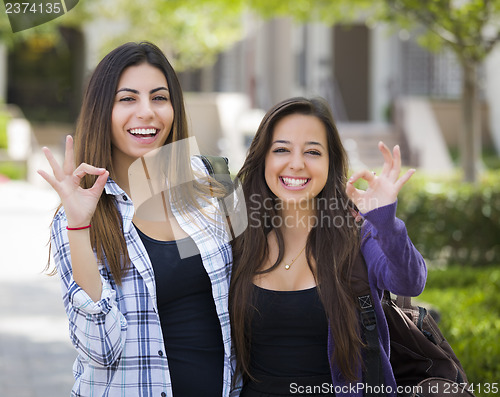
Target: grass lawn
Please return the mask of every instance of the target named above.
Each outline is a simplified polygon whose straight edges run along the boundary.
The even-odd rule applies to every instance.
[[[475,386],[474,394],[479,397],[496,396],[491,389],[495,385],[500,390],[500,265],[476,268],[453,266],[443,269],[430,268],[426,288],[417,300],[428,303],[437,309],[441,315],[439,326],[448,341],[465,369],[469,382]]]

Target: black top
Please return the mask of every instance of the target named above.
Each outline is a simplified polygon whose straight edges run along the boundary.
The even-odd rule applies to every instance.
[[[252,318],[251,341],[251,356],[250,371],[258,379],[258,374],[280,377],[313,376],[330,374],[327,350],[328,322],[321,302],[316,287],[304,290],[294,291],[272,291],[255,286],[255,310]]]
[[[175,241],[160,241],[152,239],[136,228],[150,258],[155,274],[158,310],[166,349],[174,397],[197,397],[205,395],[222,396],[223,378],[224,354],[222,333],[213,298],[210,279],[204,267],[198,249],[190,237]],[[177,244],[181,244],[186,248],[198,254],[181,260]]]

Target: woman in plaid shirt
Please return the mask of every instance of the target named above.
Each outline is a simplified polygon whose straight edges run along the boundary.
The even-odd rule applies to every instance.
[[[171,178],[176,175],[183,183],[174,191],[154,195],[145,205],[156,218],[140,216],[132,201],[134,185],[129,166],[143,160],[146,176],[159,170],[146,167],[145,155],[187,138],[188,134],[182,92],[176,74],[162,52],[149,42],[123,44],[104,57],[91,76],[84,98],[73,145],[73,137],[67,136],[64,162],[61,167],[48,149],[43,149],[54,175],[39,170],[40,175],[58,192],[62,203],[53,220],[51,243],[57,271],[61,278],[64,304],[69,320],[70,337],[78,353],[73,369],[75,381],[71,396],[222,396],[237,395],[239,390],[230,390],[233,371],[227,297],[232,258],[224,220],[216,208],[217,199],[206,196],[208,186],[193,176],[205,173],[202,162],[178,152],[174,164],[163,168],[170,188],[176,184]]]

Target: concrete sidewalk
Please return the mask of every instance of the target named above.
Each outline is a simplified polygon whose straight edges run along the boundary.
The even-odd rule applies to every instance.
[[[54,210],[58,204],[58,196],[48,187],[40,187],[23,182],[12,181],[0,184],[0,360],[0,397],[68,397],[73,383],[72,366],[76,353],[69,340],[67,319],[63,308],[58,277],[49,277],[41,273],[48,257],[49,226]]]

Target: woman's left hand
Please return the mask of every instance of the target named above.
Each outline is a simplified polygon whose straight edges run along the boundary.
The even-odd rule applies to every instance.
[[[355,172],[349,180],[346,187],[346,191],[349,197],[363,214],[372,210],[392,203],[396,201],[398,194],[403,185],[409,180],[414,173],[416,169],[410,169],[401,177],[399,177],[401,169],[401,155],[399,145],[395,146],[392,154],[388,147],[383,142],[379,142],[378,147],[382,153],[384,158],[384,163],[382,171],[380,175],[375,175],[375,173],[366,169]],[[368,186],[367,190],[361,190],[354,187],[354,183],[359,179],[367,180]]]

